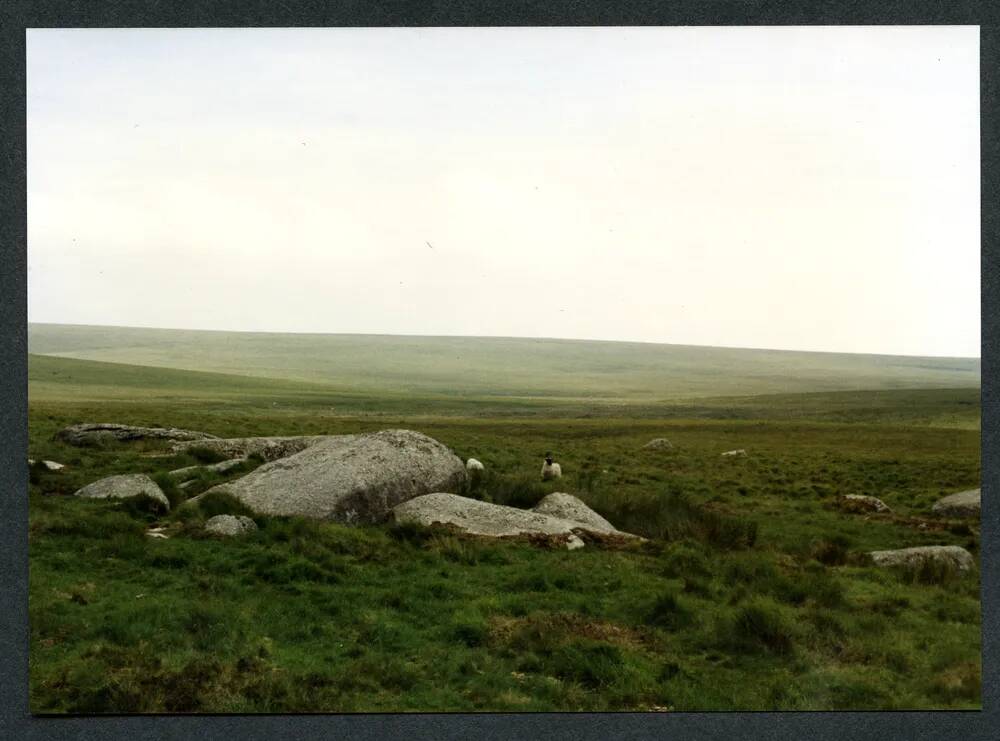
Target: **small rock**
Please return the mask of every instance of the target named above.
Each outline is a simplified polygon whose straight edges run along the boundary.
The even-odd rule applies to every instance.
[[[848,494],[838,498],[837,502],[840,509],[847,512],[857,513],[862,512],[891,512],[891,509],[881,500],[875,497],[864,495]]]
[[[927,562],[936,562],[949,565],[963,571],[970,569],[974,566],[974,560],[971,554],[962,547],[953,546],[925,546],[894,550],[874,551],[869,554],[875,566],[884,567],[902,566],[916,568]]]
[[[966,518],[979,518],[981,511],[981,489],[974,489],[952,494],[941,499],[933,505],[932,512],[943,517]]]
[[[148,476],[144,474],[126,474],[107,477],[94,482],[76,491],[73,496],[92,498],[130,498],[145,494],[149,496],[162,504],[167,511],[170,507],[169,500],[157,484]]]
[[[466,469],[469,471],[483,471],[484,467],[482,463],[478,460],[474,458],[469,458],[466,463]]]
[[[644,445],[642,449],[651,450],[668,450],[673,448],[672,442],[665,438],[654,438]]]
[[[565,546],[567,550],[575,550],[584,547],[584,543],[579,537],[574,534],[569,536],[566,542],[566,546]]]
[[[244,516],[218,515],[209,519],[205,524],[205,531],[215,534],[229,537],[242,535],[258,530],[257,525],[251,518]]]
[[[722,456],[746,456],[747,454],[745,449],[736,449],[738,450],[733,450],[721,453]]]

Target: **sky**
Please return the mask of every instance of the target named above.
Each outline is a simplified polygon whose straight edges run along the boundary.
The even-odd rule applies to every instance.
[[[43,29],[27,33],[28,233],[28,319],[33,322],[262,331],[550,337],[849,352],[979,357],[980,353],[979,35],[977,26],[821,28]]]

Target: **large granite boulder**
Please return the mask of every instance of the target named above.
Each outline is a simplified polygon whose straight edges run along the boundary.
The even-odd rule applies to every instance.
[[[980,518],[981,506],[981,489],[974,489],[961,492],[947,496],[941,499],[932,506],[932,512],[943,517],[964,518]]]
[[[464,463],[443,444],[423,434],[407,430],[386,430],[377,433],[331,436],[314,443],[297,453],[266,463],[247,475],[208,490],[228,493],[256,512],[269,515],[292,515],[350,523],[375,523],[385,520],[394,506],[409,499],[431,492],[462,487],[467,479]]]
[[[560,519],[570,521],[593,531],[609,533],[618,533],[619,531],[609,522],[579,499],[567,493],[555,492],[546,496],[533,507],[531,511]]]
[[[317,436],[256,437],[234,438],[175,443],[172,447],[173,451],[179,453],[193,447],[210,450],[228,459],[246,458],[252,455],[261,457],[267,462],[290,456],[300,452],[313,445],[338,436],[316,435]]]
[[[76,491],[73,496],[92,498],[111,498],[122,499],[134,497],[145,494],[162,504],[167,511],[170,507],[169,500],[157,484],[148,476],[144,474],[127,474],[107,477],[94,482]]]
[[[256,531],[258,528],[253,519],[245,516],[237,516],[222,514],[213,517],[206,521],[204,528],[206,532],[227,537],[241,536]]]
[[[971,554],[961,546],[923,546],[895,550],[877,551],[869,553],[874,565],[881,567],[897,567],[918,568],[926,563],[934,562],[963,571],[970,569],[974,566],[974,560]]]
[[[207,440],[216,439],[213,435],[201,432],[172,428],[145,427],[110,423],[82,423],[69,426],[57,432],[55,436],[58,440],[77,446],[98,445],[105,442],[150,439],[185,441]]]

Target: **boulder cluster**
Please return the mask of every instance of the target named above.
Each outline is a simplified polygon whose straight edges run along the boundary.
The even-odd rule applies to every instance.
[[[266,462],[246,475],[216,486],[188,501],[195,502],[215,492],[228,493],[253,512],[265,515],[296,516],[353,524],[394,523],[441,527],[475,536],[543,538],[571,549],[582,547],[586,538],[639,539],[621,531],[579,499],[565,492],[551,493],[529,510],[490,503],[457,494],[466,488],[470,472],[484,472],[485,466],[473,457],[464,462],[442,443],[414,430],[393,429],[367,434],[281,437],[220,438],[204,433],[181,429],[86,423],[71,426],[57,433],[57,438],[75,445],[89,445],[105,440],[163,439],[172,441],[175,453],[194,447],[207,448],[226,459],[219,463],[181,468],[168,473],[184,487],[194,482],[200,469],[223,474],[245,463],[251,455]],[[98,480],[77,491],[76,496],[92,498],[124,498],[147,495],[168,511],[171,503],[157,484],[145,474],[124,474]],[[912,565],[935,561],[966,570],[974,563],[971,554],[957,546],[928,546],[870,553],[871,561],[878,566]],[[952,518],[979,517],[981,494],[979,488],[944,497],[932,507],[935,514]],[[242,535],[257,529],[251,517],[219,515],[206,522],[206,532],[227,536]],[[890,508],[878,498],[848,493],[836,501],[843,511],[862,513],[891,513]],[[547,454],[541,478],[554,479],[562,475],[559,465]],[[669,450],[674,446],[662,437],[645,444],[647,450]],[[746,456],[745,449],[724,452],[723,456]]]

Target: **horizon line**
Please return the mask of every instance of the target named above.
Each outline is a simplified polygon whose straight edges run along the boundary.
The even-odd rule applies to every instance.
[[[483,339],[538,340],[565,342],[584,342],[620,344],[635,344],[674,347],[685,347],[732,350],[750,350],[772,352],[841,355],[860,355],[880,357],[950,359],[982,361],[981,354],[976,356],[890,353],[825,350],[809,350],[782,348],[659,342],[644,340],[618,340],[540,336],[492,335],[436,334],[377,332],[326,332],[283,330],[245,330],[147,326],[139,325],[123,325],[28,321],[26,326],[37,325],[123,329],[142,329],[163,331],[208,332],[235,334],[258,334],[374,337],[406,337],[436,339]]]

